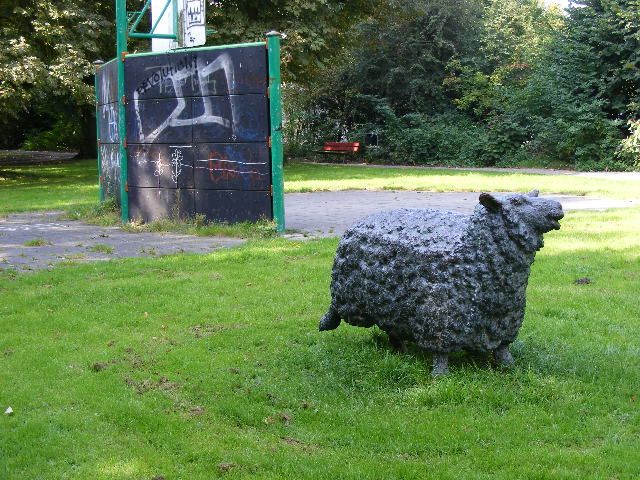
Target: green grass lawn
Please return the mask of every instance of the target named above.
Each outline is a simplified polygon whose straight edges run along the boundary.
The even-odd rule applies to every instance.
[[[412,168],[367,168],[345,165],[319,165],[292,163],[285,167],[285,191],[290,192],[304,192],[324,190],[367,189],[375,190],[392,189],[441,191],[527,191],[537,188],[543,193],[561,193],[619,198],[638,198],[638,182],[600,179],[571,176],[558,176],[454,170],[439,170]],[[98,198],[96,160],[84,160],[56,165],[9,167],[0,167],[0,215],[15,212],[51,210],[76,210],[95,205]]]
[[[539,188],[542,194],[556,193],[597,196],[626,199],[639,198],[639,181],[626,181],[564,175],[550,175],[444,169],[365,167],[350,165],[324,165],[300,163],[292,163],[285,168],[285,191],[290,192],[327,191],[357,189],[382,190],[418,190],[444,192],[469,191],[519,191],[524,192]]]
[[[97,164],[95,160],[83,160],[58,164],[52,164],[21,166],[0,166],[0,215],[15,212],[64,210],[96,204],[98,199],[97,175]]]
[[[510,372],[493,369],[484,358],[462,355],[453,360],[449,377],[431,379],[428,355],[411,349],[406,355],[391,351],[384,333],[342,325],[337,331],[317,333],[317,323],[329,302],[328,284],[336,240],[297,242],[276,239],[254,240],[245,246],[204,256],[184,255],[59,266],[52,270],[26,274],[0,272],[0,408],[13,407],[13,416],[0,415],[0,479],[209,479],[213,478],[370,479],[636,479],[640,474],[640,208],[602,213],[569,212],[560,231],[549,234],[532,270],[525,323],[513,350],[517,365]],[[591,278],[591,284],[575,284],[576,278]]]

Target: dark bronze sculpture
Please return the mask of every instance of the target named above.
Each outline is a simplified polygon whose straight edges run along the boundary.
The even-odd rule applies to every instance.
[[[433,353],[433,375],[448,372],[448,353],[459,351],[492,352],[498,364],[508,365],[514,362],[508,347],[515,340],[524,318],[527,282],[536,252],[543,247],[543,233],[560,228],[559,220],[564,217],[561,205],[556,201],[538,197],[538,191],[525,195],[518,194],[498,197],[485,193],[480,194],[480,203],[471,216],[433,210],[403,209],[372,215],[352,226],[341,239],[334,262],[331,287],[332,302],[319,327],[321,331],[337,328],[342,320],[352,325],[366,327],[377,326],[388,333],[392,345],[404,349],[404,341],[413,341],[422,348]]]

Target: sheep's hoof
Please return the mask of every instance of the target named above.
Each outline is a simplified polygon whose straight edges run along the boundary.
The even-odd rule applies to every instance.
[[[512,355],[509,350],[508,345],[502,345],[494,351],[494,359],[497,364],[503,367],[507,368],[513,366],[515,361]]]
[[[449,372],[448,365],[448,354],[443,354],[435,353],[433,356],[432,373],[432,377],[436,377],[438,376],[445,375]]]

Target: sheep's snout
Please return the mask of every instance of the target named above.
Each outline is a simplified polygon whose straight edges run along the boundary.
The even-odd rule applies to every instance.
[[[559,221],[564,217],[564,213],[561,205],[559,202],[551,201],[549,205],[545,216],[548,224],[544,226],[547,227],[543,229],[543,231],[558,230],[560,229],[560,225]]]

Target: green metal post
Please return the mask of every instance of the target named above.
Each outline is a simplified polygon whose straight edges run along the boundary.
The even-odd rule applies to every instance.
[[[281,33],[272,31],[267,34],[269,89],[271,147],[272,177],[272,194],[273,216],[277,226],[277,231],[281,233],[285,230],[284,185],[282,131],[281,79],[280,68],[280,45]]]
[[[174,27],[173,32],[175,36],[175,40],[177,45],[179,46],[181,44],[181,40],[179,38],[179,22],[178,7],[177,0],[173,0],[173,7],[174,19],[173,17]]]
[[[104,194],[102,182],[102,168],[101,164],[100,143],[100,111],[98,91],[98,81],[97,77],[98,71],[105,62],[99,61],[94,61],[95,70],[94,83],[94,87],[96,103],[96,127],[97,149],[98,180],[99,192],[99,200],[101,203],[104,199]]]
[[[127,30],[128,22],[126,8],[126,0],[116,0],[116,37],[118,91],[119,121],[119,144],[120,166],[120,190],[121,218],[123,223],[129,221],[128,180],[128,167],[126,146],[125,89],[125,80],[124,59],[127,49]]]

